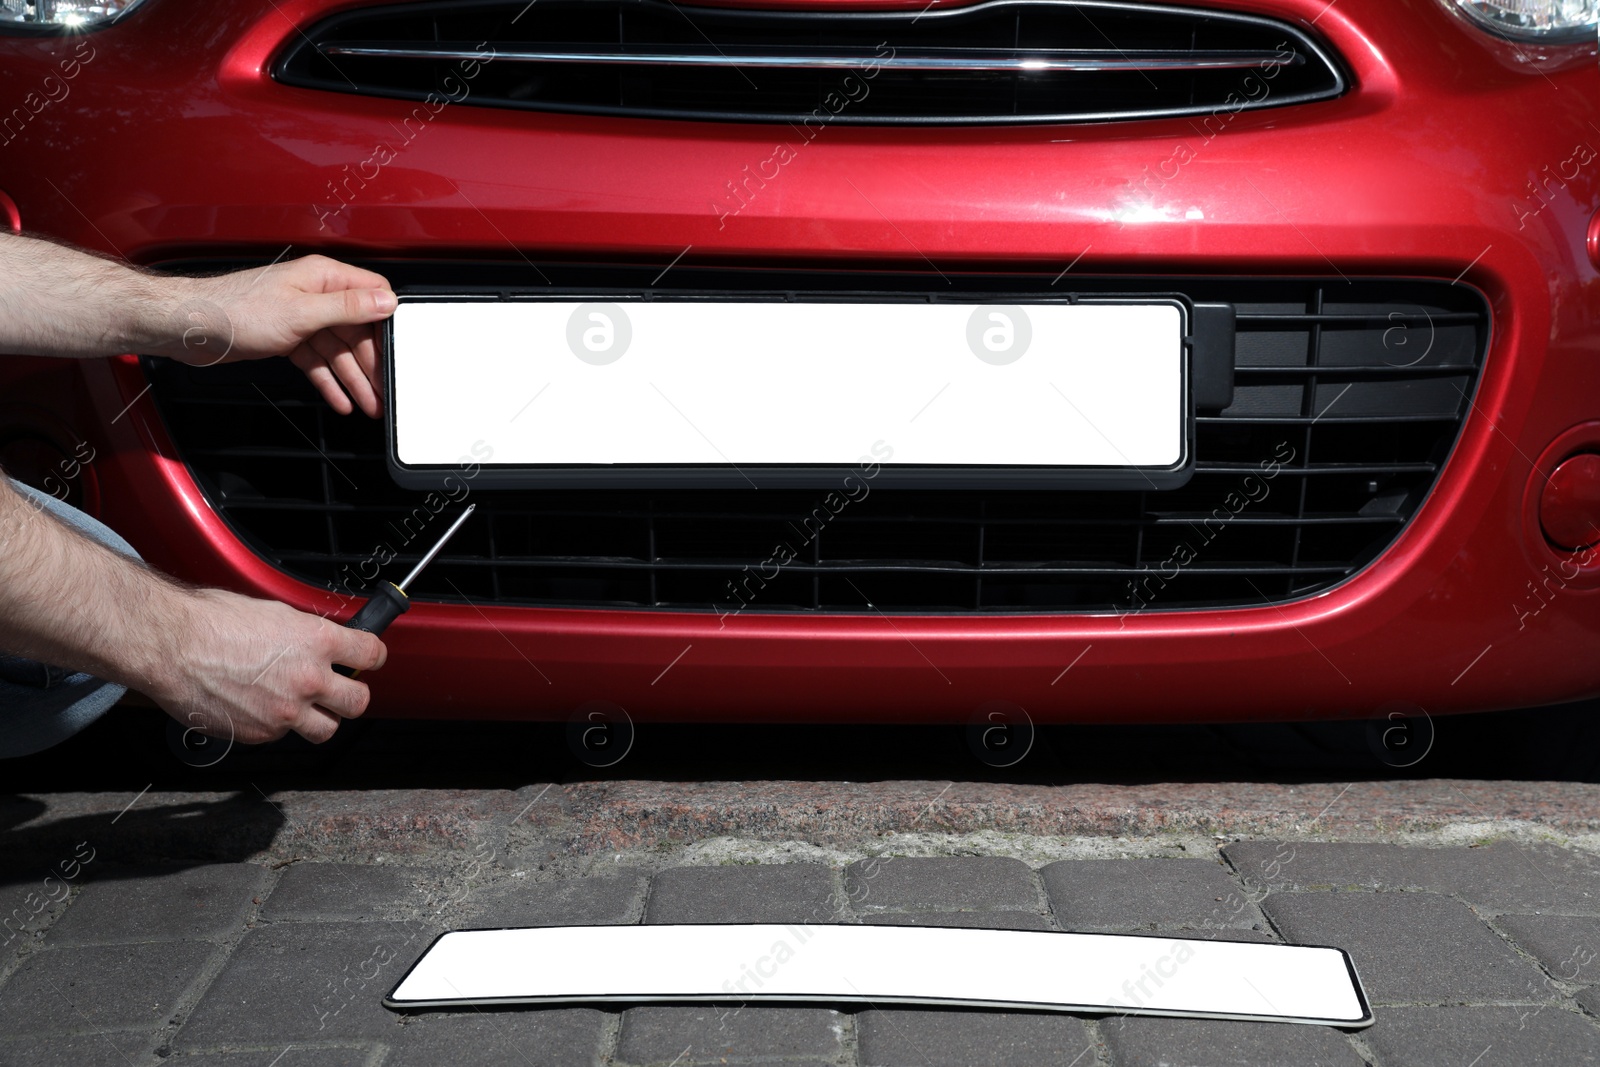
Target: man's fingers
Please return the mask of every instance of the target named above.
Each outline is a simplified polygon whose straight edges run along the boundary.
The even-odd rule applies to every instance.
[[[331,661],[360,671],[380,669],[386,660],[386,647],[380,638],[372,634],[342,626],[329,620],[327,624],[331,629],[329,635],[331,646]]]
[[[308,343],[315,352],[323,358],[356,406],[371,417],[376,418],[379,410],[377,396],[372,383],[347,344],[331,330],[324,330],[310,338]]]
[[[298,300],[292,321],[297,332],[304,336],[340,324],[365,324],[383,320],[391,315],[397,305],[395,294],[387,289],[347,289],[334,292],[305,295]]]
[[[323,358],[307,344],[303,343],[290,354],[290,361],[305,373],[311,383],[338,414],[349,414],[353,409],[353,405],[342,389],[332,370]]]
[[[329,362],[335,374],[355,403],[368,417],[377,418],[381,410],[377,393],[374,386],[352,353],[346,351],[341,353]]]
[[[297,720],[291,728],[306,740],[315,744],[320,744],[330,739],[337,730],[341,719],[337,716],[321,708],[308,706],[306,710]]]
[[[370,693],[367,686],[362,682],[330,672],[323,691],[314,698],[317,706],[342,718],[358,718],[366,709],[370,700]]]
[[[364,325],[341,324],[330,329],[349,347],[366,376],[372,384],[381,409],[384,392],[384,383],[379,367],[375,333],[377,328]]]

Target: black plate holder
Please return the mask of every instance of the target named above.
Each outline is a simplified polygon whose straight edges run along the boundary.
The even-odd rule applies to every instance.
[[[1183,448],[1179,462],[1161,468],[1021,465],[882,465],[873,476],[875,487],[935,489],[1027,489],[1166,490],[1182,487],[1193,473],[1195,411],[1218,411],[1232,401],[1235,317],[1232,305],[1194,302],[1182,294],[1086,295],[1064,294],[1042,297],[1036,292],[982,292],[923,294],[893,292],[649,290],[645,289],[548,287],[534,291],[463,287],[401,289],[401,303],[482,303],[514,301],[612,302],[793,302],[940,303],[1030,305],[1170,304],[1179,308],[1183,324]],[[751,488],[834,488],[858,469],[846,466],[774,465],[573,464],[551,465],[472,463],[465,473],[461,464],[407,465],[397,458],[392,320],[386,320],[377,336],[388,399],[386,425],[388,467],[397,485],[420,490],[450,488],[467,476],[478,489],[548,489]]]

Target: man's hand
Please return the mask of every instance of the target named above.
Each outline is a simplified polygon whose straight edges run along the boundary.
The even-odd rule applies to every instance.
[[[178,294],[176,308],[168,314],[166,338],[149,347],[150,354],[163,355],[197,366],[285,355],[302,370],[335,411],[348,415],[356,406],[373,418],[381,413],[381,385],[372,323],[388,318],[398,303],[385,277],[317,254],[290,261],[212,278],[172,280]]]
[[[0,648],[44,662],[83,671],[150,695],[180,722],[245,742],[269,741],[293,730],[315,743],[331,737],[340,719],[361,715],[369,701],[366,684],[333,673],[334,663],[368,671],[382,665],[386,652],[379,638],[279,604],[216,590],[192,590],[70,530],[25,500],[0,479]],[[356,406],[375,418],[381,410],[372,324],[391,315],[397,300],[383,276],[316,255],[214,278],[160,276],[117,260],[30,236],[0,234],[0,352],[84,358],[131,352],[168,356],[196,365],[288,355],[336,410],[347,414]]]
[[[334,674],[334,663],[365,671],[383,666],[387,651],[378,637],[284,605],[220,590],[189,588],[67,527],[15,491],[6,478],[0,481],[0,648],[35,660],[90,673],[148,695],[179,722],[208,734],[250,743],[272,740],[292,730],[317,743],[332,737],[341,719],[359,716],[367,707],[370,692],[363,682]]]
[[[381,396],[372,323],[386,319],[398,304],[386,278],[317,254],[209,279],[159,275],[110,258],[34,237],[0,233],[0,352],[85,358],[130,352],[171,357],[196,366],[286,355],[302,370],[335,410],[346,415],[357,405],[372,418],[381,414]]]
[[[387,649],[379,638],[276,603],[257,600],[213,588],[187,594],[192,598],[171,663],[147,693],[174,718],[207,734],[250,744],[274,740],[292,730],[315,744],[332,738],[341,718],[356,718],[366,709],[370,694],[365,683],[333,673],[333,663],[370,671],[383,666]]]

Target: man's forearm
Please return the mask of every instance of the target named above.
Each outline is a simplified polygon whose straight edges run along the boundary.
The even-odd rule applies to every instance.
[[[382,275],[319,255],[208,277],[161,275],[34,237],[0,234],[0,354],[93,357],[130,353],[168,357],[197,367],[285,355],[341,415],[358,408],[374,419],[382,412],[374,324],[390,316],[399,301]]]
[[[189,617],[192,592],[141,564],[77,533],[38,508],[0,475],[0,650],[90,674],[147,692],[160,688]]]
[[[126,685],[148,695],[181,722],[247,743],[271,740],[292,729],[314,743],[332,736],[340,720],[362,714],[371,696],[365,684],[334,669],[376,670],[387,655],[380,638],[281,603],[214,589],[191,589],[110,550],[43,513],[0,476],[0,650]],[[0,233],[0,353],[92,358],[129,352],[173,358],[195,366],[286,355],[338,412],[381,413],[373,324],[391,315],[398,299],[382,275],[317,255],[206,278],[167,277],[43,240]]]
[[[188,278],[157,278],[120,262],[35,238],[6,234],[0,236],[0,353],[77,357],[103,356],[168,348],[184,331],[182,307]]]
[[[149,696],[181,722],[213,735],[251,744],[271,740],[292,729],[315,743],[329,738],[341,719],[361,715],[371,695],[363,682],[333,672],[335,663],[364,671],[383,666],[385,646],[374,636],[273,601],[258,600],[218,589],[191,589],[58,523],[0,478],[0,650],[125,685]]]

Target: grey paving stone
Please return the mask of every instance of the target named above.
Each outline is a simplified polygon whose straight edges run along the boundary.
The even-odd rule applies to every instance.
[[[1263,929],[1235,929],[1231,928],[1213,929],[1185,929],[1168,931],[1169,936],[1200,940],[1226,940],[1256,943],[1282,943],[1282,939],[1265,924]]]
[[[1564,981],[1586,983],[1600,982],[1600,918],[1551,915],[1501,915],[1496,921],[1521,947],[1535,957],[1554,978]]]
[[[883,925],[961,927],[990,929],[1037,930],[1054,930],[1055,926],[1049,917],[1034,912],[1007,911],[922,912],[886,912],[862,916],[861,921],[868,924]]]
[[[617,1060],[634,1065],[676,1063],[677,1067],[758,1058],[815,1058],[833,1060],[841,1054],[844,1019],[838,1012],[823,1008],[712,1005],[688,1007],[639,1007],[623,1012]]]
[[[0,988],[0,1033],[9,1036],[67,1031],[164,1026],[181,994],[197,979],[216,947],[203,942],[175,942],[44,949],[29,956]]]
[[[1203,1020],[1118,1017],[1101,1021],[1100,1031],[1116,1067],[1361,1067],[1365,1061],[1340,1031],[1313,1026]]]
[[[475,891],[465,903],[464,916],[471,925],[483,927],[557,925],[622,924],[637,922],[648,881],[642,876],[621,875],[542,881],[511,877],[501,878]]]
[[[84,886],[65,913],[47,932],[46,942],[54,945],[224,938],[239,932],[265,881],[265,869],[251,864],[212,864],[165,872],[128,872],[126,876],[109,877],[103,870],[95,881]]]
[[[349,920],[399,917],[398,912],[411,912],[424,903],[427,871],[384,864],[296,863],[285,869],[278,883],[266,898],[260,914],[266,921],[323,920]]]
[[[46,927],[66,906],[73,883],[64,879],[50,868],[42,864],[35,869],[13,869],[0,874],[0,957],[8,954],[30,940],[29,935]]]
[[[13,1041],[0,1041],[0,1067],[86,1067],[104,1064],[110,1067],[148,1067],[175,1061],[159,1059],[150,1049],[155,1040],[123,1031],[81,1036],[38,1035]]]
[[[835,889],[832,871],[823,865],[790,864],[678,867],[657,873],[651,885],[645,913],[645,922],[837,922],[842,896]]]
[[[397,1017],[382,1006],[380,999],[428,946],[437,931],[418,924],[394,922],[359,923],[283,923],[257,927],[246,934],[177,1034],[173,1047],[183,1049],[283,1044],[303,1039],[324,1042],[385,1036],[397,1026]]]
[[[1376,888],[1400,888],[1384,884],[1384,879],[1368,872],[1379,870],[1385,872],[1406,870],[1404,850],[1393,845],[1336,845],[1330,848],[1321,843],[1269,840],[1248,840],[1231,843],[1221,851],[1248,887],[1264,886],[1282,890],[1371,887]]]
[[[563,1067],[599,1063],[606,1013],[588,1009],[485,1010],[465,1013],[423,1013],[406,1019],[404,1025],[386,1041],[392,1046],[384,1067],[438,1067],[443,1064],[504,1065],[511,1067],[543,1067],[554,1064]]]
[[[1550,1000],[1551,992],[1536,968],[1518,956],[1463,903],[1433,894],[1380,892],[1273,893],[1263,904],[1268,914],[1289,942],[1337,947],[1348,950],[1373,1003],[1497,1002]]]
[[[1388,844],[1252,841],[1231,844],[1224,851],[1248,884],[1286,889],[1344,888],[1421,889],[1458,896],[1479,908],[1512,911],[1550,910],[1600,914],[1600,862],[1585,854],[1545,844],[1532,844],[1503,840],[1480,847],[1420,848]]]
[[[1096,1063],[1089,1032],[1082,1020],[1064,1015],[937,1010],[894,1010],[863,1011],[856,1019],[861,1067],[953,1067],[1057,1064],[1084,1067]]]
[[[1591,1020],[1554,1006],[1541,1008],[1427,1007],[1392,1008],[1376,1012],[1377,1022],[1362,1035],[1386,1067],[1556,1067],[1590,1067],[1600,1063],[1600,1031]]]
[[[307,1048],[285,1043],[284,1047],[264,1050],[207,1052],[176,1056],[160,1061],[173,1067],[365,1067],[376,1057],[379,1046],[374,1044],[337,1047]]]
[[[864,916],[881,911],[944,910],[1037,909],[1041,898],[1033,871],[1018,859],[1000,857],[929,858],[873,858],[848,865],[844,873],[845,892],[855,912]]]
[[[1040,871],[1056,918],[1064,929],[1109,931],[1188,927],[1245,928],[1264,926],[1262,917],[1236,880],[1220,864],[1207,860],[1167,859],[1117,859],[1113,860],[1065,860],[1048,865]]]

